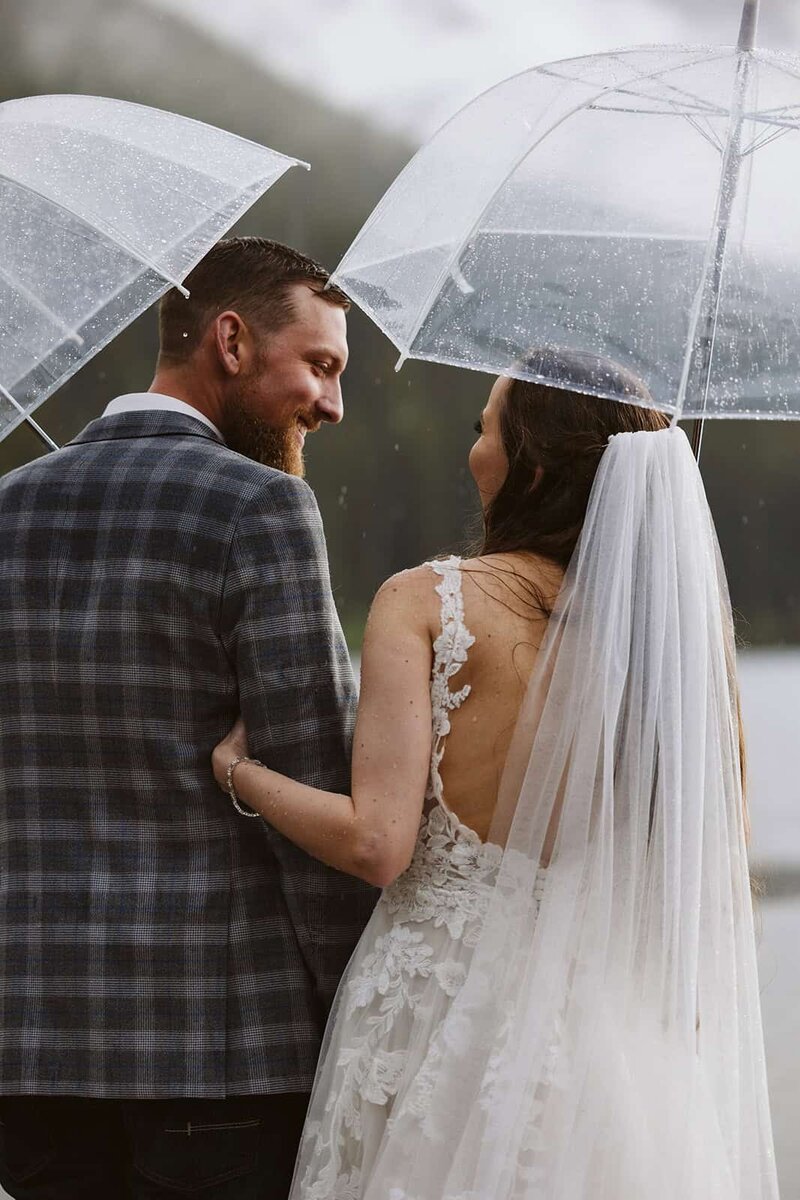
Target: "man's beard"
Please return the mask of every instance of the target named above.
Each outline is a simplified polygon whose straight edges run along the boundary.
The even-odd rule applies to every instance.
[[[303,478],[305,473],[305,467],[302,447],[297,437],[298,422],[283,428],[272,426],[248,410],[246,399],[239,397],[230,401],[226,407],[223,434],[229,448],[263,465]]]

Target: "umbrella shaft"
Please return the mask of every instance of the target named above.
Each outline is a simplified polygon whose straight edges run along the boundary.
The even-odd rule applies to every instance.
[[[696,337],[690,340],[691,352],[684,378],[681,401],[682,407],[690,377],[697,381],[704,412],[707,405],[727,246],[733,208],[738,189],[742,164],[741,147],[744,110],[752,63],[750,52],[754,50],[760,0],[745,0],[738,44],[739,56],[728,141],[724,152],[713,247],[700,292],[702,298],[694,328]],[[694,423],[692,434],[692,448],[699,462],[705,418],[701,415]]]
[[[683,408],[687,391],[691,383],[695,386],[702,400],[702,412],[706,410],[710,385],[713,356],[727,248],[732,216],[739,185],[742,163],[742,134],[745,104],[752,63],[750,55],[742,52],[739,57],[728,138],[723,157],[721,180],[718,195],[713,244],[706,262],[706,269],[698,293],[699,304],[688,345],[690,349],[683,380],[679,408]],[[699,456],[703,416],[692,440]]]
[[[738,44],[739,51],[752,51],[755,47],[756,35],[759,12],[759,6],[760,0],[745,0]]]

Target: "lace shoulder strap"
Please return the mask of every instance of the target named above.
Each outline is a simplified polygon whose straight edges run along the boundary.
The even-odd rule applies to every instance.
[[[466,685],[456,691],[451,691],[449,681],[467,661],[468,652],[475,640],[465,625],[462,586],[461,559],[455,555],[448,558],[428,563],[432,570],[441,577],[435,589],[440,598],[441,626],[440,632],[433,644],[434,658],[431,683],[432,723],[431,795],[443,805],[443,789],[439,769],[444,753],[446,737],[450,731],[449,713],[461,706],[471,692],[471,685]]]

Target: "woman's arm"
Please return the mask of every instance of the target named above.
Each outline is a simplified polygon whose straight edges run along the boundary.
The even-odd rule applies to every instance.
[[[431,748],[431,714],[429,685],[432,662],[432,618],[437,610],[429,567],[416,569],[391,578],[378,592],[369,615],[362,654],[362,682],[353,753],[352,797],[323,791],[299,783],[266,767],[244,762],[234,768],[234,782],[238,796],[292,842],[329,865],[380,887],[388,886],[408,866],[414,848],[428,778]],[[216,779],[224,787],[228,765],[242,750],[240,737],[234,730],[214,751],[213,762]]]

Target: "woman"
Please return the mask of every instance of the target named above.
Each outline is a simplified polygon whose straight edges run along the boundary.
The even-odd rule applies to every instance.
[[[291,1195],[296,1200],[764,1200],[775,1195],[746,860],[730,615],[708,509],[685,436],[649,407],[645,387],[615,364],[563,353],[546,359],[556,378],[604,374],[608,401],[528,382],[497,380],[484,410],[469,463],[484,507],[485,537],[478,557],[430,563],[392,578],[375,597],[364,642],[361,703],[355,737],[352,797],[320,793],[248,760],[240,728],[216,748],[213,765],[218,782],[308,852],[385,889],[342,982],[324,1047]]]

